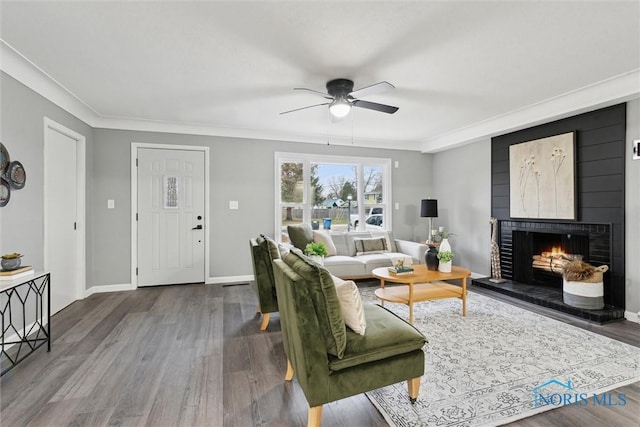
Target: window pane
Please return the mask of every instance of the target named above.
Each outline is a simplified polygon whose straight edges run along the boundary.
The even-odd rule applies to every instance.
[[[303,203],[303,163],[294,163],[286,162],[281,164],[280,172],[281,190],[281,202],[296,203]]]
[[[349,198],[351,198],[351,215],[356,214],[357,220],[357,165],[313,163],[311,167],[311,194],[314,195],[314,202],[317,209],[313,216],[318,217],[322,216],[320,224],[322,226],[327,223],[326,219],[331,219],[331,230],[342,231],[346,231],[349,218]]]
[[[364,166],[363,170],[364,172],[364,206],[375,204],[379,204],[384,202],[383,187],[383,170],[382,166]],[[370,214],[371,209],[367,208],[367,214]]]

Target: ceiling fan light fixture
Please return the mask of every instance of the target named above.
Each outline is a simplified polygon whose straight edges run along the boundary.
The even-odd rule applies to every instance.
[[[342,97],[336,97],[336,99],[330,104],[329,109],[330,113],[335,117],[342,118],[349,114],[351,109],[351,105],[346,98]]]

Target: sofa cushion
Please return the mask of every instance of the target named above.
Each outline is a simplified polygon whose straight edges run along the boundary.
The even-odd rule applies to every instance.
[[[383,237],[386,239],[387,243],[387,249],[392,252],[398,252],[398,250],[396,246],[395,239],[394,239],[391,231],[385,230],[370,230],[370,233],[371,237]]]
[[[313,238],[314,242],[319,243],[323,243],[327,251],[327,256],[333,256],[337,255],[337,250],[329,233],[325,231],[313,230]]]
[[[304,251],[307,244],[313,241],[313,231],[309,225],[305,224],[287,225],[287,231],[291,242],[294,246],[302,251]]]
[[[346,326],[355,332],[360,335],[364,335],[366,330],[366,322],[362,303],[359,291],[357,285],[351,280],[343,280],[336,276],[332,276],[339,301],[341,306],[341,310]]]
[[[334,355],[338,358],[342,358],[346,347],[346,328],[336,290],[331,274],[323,267],[312,261],[297,249],[293,249],[283,257],[285,263],[308,283],[310,287],[309,291],[314,306],[325,345],[327,353]]]
[[[387,243],[385,237],[378,237],[374,238],[354,238],[354,243],[356,250],[356,256],[362,255],[373,254],[378,254],[383,253],[387,251]]]
[[[395,356],[421,349],[428,340],[414,327],[384,308],[377,305],[364,303],[363,307],[367,324],[365,335],[359,335],[347,329],[347,343],[343,358],[329,357],[329,367],[332,372]]]
[[[359,257],[351,257],[340,255],[324,258],[324,267],[332,273],[333,275],[341,277],[361,277],[366,275],[366,264],[360,260]]]
[[[364,238],[370,238],[371,234],[368,232],[350,232],[345,234],[345,251],[346,251],[345,255],[350,256],[356,256],[356,247],[353,239]]]

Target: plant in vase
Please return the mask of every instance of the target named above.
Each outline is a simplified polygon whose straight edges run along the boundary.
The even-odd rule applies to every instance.
[[[311,242],[306,245],[304,253],[320,265],[324,265],[324,258],[328,253],[325,245],[321,242]]]
[[[444,251],[442,250],[438,252],[437,257],[439,261],[438,269],[440,272],[449,273],[451,272],[451,265],[454,254],[450,251]]]

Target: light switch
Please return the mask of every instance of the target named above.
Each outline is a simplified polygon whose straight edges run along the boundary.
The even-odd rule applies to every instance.
[[[107,208],[110,209],[114,209],[115,207],[115,203],[113,199],[108,199]]]
[[[395,210],[399,210],[400,207],[399,202],[395,202]]]
[[[395,162],[395,168],[399,168],[399,162],[397,159]]]
[[[239,209],[239,206],[238,201],[229,201],[229,209],[235,210]]]

